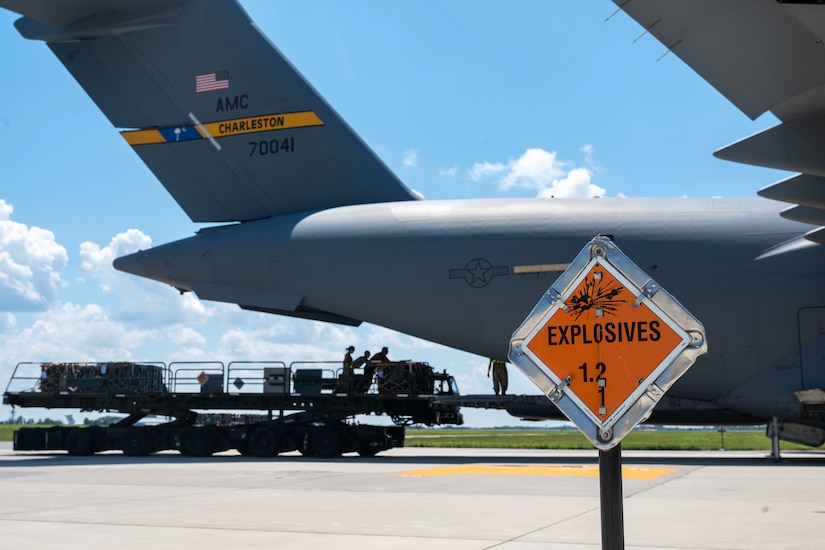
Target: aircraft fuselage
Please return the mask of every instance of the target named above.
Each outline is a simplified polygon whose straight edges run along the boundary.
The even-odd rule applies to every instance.
[[[758,199],[487,199],[448,201],[417,201],[350,206],[266,219],[204,230],[195,236],[119,259],[116,268],[196,292],[200,298],[237,303],[244,307],[317,318],[366,321],[486,357],[505,357],[511,334],[569,262],[594,234],[610,234],[621,249],[655,280],[677,298],[705,324],[710,350],[670,391],[679,398],[735,404],[738,386],[776,368],[787,370],[769,403],[743,402],[739,410],[761,417],[763,406],[786,408],[789,417],[798,416],[798,404],[791,393],[804,387],[825,387],[825,366],[800,360],[805,337],[799,312],[824,308],[825,290],[820,278],[825,270],[825,248],[811,244],[787,255],[754,261],[769,248],[799,236],[801,226],[778,216],[781,205]],[[807,274],[796,274],[794,266],[805,268]],[[776,380],[761,382],[776,387]]]

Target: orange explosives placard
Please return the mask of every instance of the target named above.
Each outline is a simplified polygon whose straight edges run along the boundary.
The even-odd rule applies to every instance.
[[[611,449],[640,422],[648,418],[652,409],[668,389],[707,349],[703,326],[697,319],[619,250],[609,237],[597,236],[592,239],[546,292],[511,338],[509,358],[582,432],[600,450]]]
[[[528,349],[562,380],[569,380],[568,387],[595,416],[604,422],[639,389],[656,369],[684,341],[682,337],[643,302],[636,305],[637,297],[602,264],[595,263],[564,303],[566,309],[557,309],[527,344]]]

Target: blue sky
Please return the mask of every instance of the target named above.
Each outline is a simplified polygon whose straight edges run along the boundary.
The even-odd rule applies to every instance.
[[[782,177],[779,173],[714,159],[713,150],[775,124],[770,114],[752,122],[672,54],[660,58],[666,49],[650,35],[636,40],[643,30],[622,12],[605,22],[616,7],[609,0],[533,0],[507,3],[480,0],[386,2],[378,0],[309,0],[302,2],[246,0],[241,2],[262,30],[407,185],[430,199],[556,196],[657,197],[754,196],[757,189]],[[456,374],[462,393],[490,393],[485,358],[451,350],[369,325],[354,329],[245,312],[233,306],[197,301],[162,285],[113,271],[111,260],[118,255],[189,236],[196,228],[43,43],[24,40],[11,25],[17,15],[0,9],[0,260],[0,381],[4,384],[19,361],[144,360],[338,360],[351,342],[359,351],[389,345],[392,358],[416,358]],[[470,425],[517,424],[505,413],[464,411]],[[514,393],[538,393],[530,382],[510,367],[511,386]],[[0,417],[8,417],[9,407],[1,407]]]

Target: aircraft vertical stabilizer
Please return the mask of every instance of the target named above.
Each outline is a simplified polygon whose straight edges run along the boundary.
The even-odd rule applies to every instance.
[[[0,4],[26,15],[15,24],[26,38],[44,40],[115,126],[125,130],[123,136],[191,218],[195,222],[245,221],[283,214],[346,205],[415,199],[414,195],[387,168],[255,26],[236,1],[133,0],[113,4],[84,0],[58,2],[2,0]]]

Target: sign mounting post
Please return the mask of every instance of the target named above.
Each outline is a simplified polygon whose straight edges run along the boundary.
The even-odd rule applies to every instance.
[[[590,241],[539,301],[511,338],[509,358],[578,428],[600,450],[600,472],[602,491],[602,548],[623,548],[623,533],[605,533],[606,523],[622,530],[621,491],[621,439],[647,417],[664,394],[707,348],[703,325],[675,299],[618,249],[609,237],[597,236]],[[618,516],[605,510],[609,505]]]

